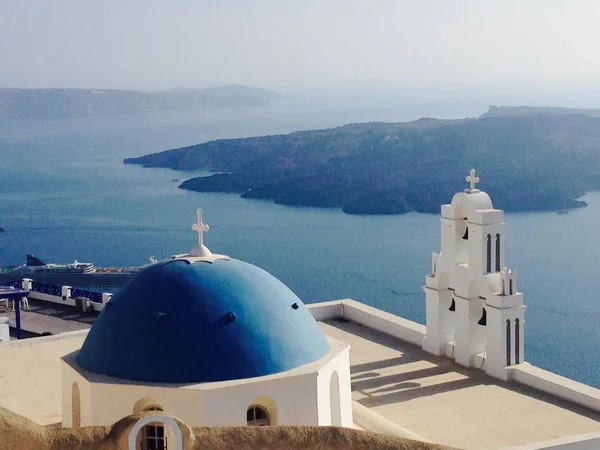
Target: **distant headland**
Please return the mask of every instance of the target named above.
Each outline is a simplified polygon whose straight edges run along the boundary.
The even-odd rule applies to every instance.
[[[224,139],[125,160],[125,164],[140,164],[146,167],[166,167],[179,170],[204,169],[219,173],[209,176],[192,178],[181,183],[180,188],[203,192],[238,192],[245,198],[270,199],[279,204],[324,207],[340,207],[349,214],[400,214],[412,211],[431,213],[439,213],[439,204],[448,202],[470,168],[475,167],[481,176],[481,187],[494,198],[496,207],[511,211],[563,211],[587,205],[580,198],[587,190],[600,190],[600,116],[600,111],[526,107],[510,108],[490,107],[489,111],[478,118],[446,120],[426,118],[404,123],[373,123],[351,124],[331,129],[304,131],[289,134],[237,139]]]
[[[560,115],[569,114],[581,114],[596,117],[600,117],[600,109],[573,108],[557,107],[541,107],[519,106],[490,106],[488,112],[481,115],[480,118],[503,117],[509,117],[535,115],[547,115],[556,114]]]
[[[122,90],[88,89],[26,89],[0,88],[0,118],[49,118],[86,116],[98,114],[127,114],[144,112],[213,107],[240,106],[246,107],[267,105],[281,97],[278,93],[266,89],[236,85],[229,85],[212,88],[201,89],[179,88],[170,91],[150,92]]]

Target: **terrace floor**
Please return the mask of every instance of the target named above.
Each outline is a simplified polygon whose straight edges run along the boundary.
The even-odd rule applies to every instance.
[[[90,328],[98,314],[94,312],[86,313],[79,312],[72,306],[64,305],[33,299],[29,299],[30,310],[21,310],[21,326],[25,337],[46,333],[57,334],[68,331],[72,331]],[[10,327],[14,329],[16,325],[15,316],[15,311],[11,309],[5,309],[3,302],[0,306],[0,316],[8,317]]]
[[[328,320],[319,323],[324,333],[351,345],[350,355],[353,399],[394,422],[436,443],[464,449],[495,449],[562,437],[600,431],[600,413],[587,409],[516,383],[507,383],[491,378],[481,371],[465,369],[444,358],[438,358],[423,351],[417,347],[356,323],[337,320]]]

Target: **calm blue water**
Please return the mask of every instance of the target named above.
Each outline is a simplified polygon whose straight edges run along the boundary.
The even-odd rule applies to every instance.
[[[210,249],[257,264],[284,281],[306,302],[349,297],[424,323],[423,279],[430,267],[430,252],[439,250],[439,218],[433,215],[411,214],[403,216],[348,216],[335,209],[290,208],[263,201],[242,200],[237,195],[192,193],[180,190],[169,180],[191,176],[187,173],[122,165],[123,158],[218,138],[290,132],[294,130],[334,126],[349,122],[411,119],[422,115],[441,116],[430,104],[401,108],[396,105],[370,106],[332,104],[315,106],[286,104],[259,109],[218,109],[191,115],[168,114],[44,121],[38,120],[0,121],[0,224],[8,229],[0,237],[0,265],[21,264],[27,252],[53,262],[90,261],[100,266],[145,264],[151,255],[159,258],[192,249],[197,237],[190,229],[197,207],[202,207],[211,229],[205,240]],[[526,360],[564,375],[600,387],[600,360],[595,356],[600,342],[600,303],[597,298],[597,258],[600,248],[597,232],[600,221],[600,193],[587,194],[589,207],[567,215],[547,214],[507,214],[507,265],[517,271],[528,309],[526,316]],[[474,115],[478,112],[462,111],[456,115]],[[460,179],[455,189],[463,189]]]

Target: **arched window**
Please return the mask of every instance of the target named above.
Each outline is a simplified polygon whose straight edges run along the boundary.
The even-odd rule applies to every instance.
[[[72,387],[72,427],[81,427],[81,406],[80,391],[77,384],[73,382]]]
[[[515,364],[519,364],[520,362],[520,323],[519,318],[515,319]]]
[[[182,431],[175,419],[160,413],[155,415],[147,415],[138,419],[134,426],[130,428],[127,440],[127,448],[131,450],[183,450],[183,440]],[[156,439],[148,439],[146,436],[146,431],[152,432],[149,426],[153,426],[156,432],[161,433],[160,429],[156,430],[159,425],[162,429],[162,433],[167,437]]]
[[[334,426],[342,426],[340,396],[339,377],[336,371],[333,371],[330,382],[330,403],[331,425]]]
[[[487,271],[488,273],[491,272],[491,236],[489,233],[487,236]]]
[[[510,279],[509,284],[509,293],[511,296],[514,292],[513,287],[513,281],[514,280]]]
[[[496,235],[496,272],[500,271],[500,243],[501,245],[500,235],[498,232]]]
[[[270,418],[267,409],[259,405],[251,405],[247,411],[247,426],[270,426]]]
[[[165,428],[163,424],[158,422],[154,422],[146,425],[142,428],[142,443],[141,450],[168,450],[167,436],[165,434]],[[151,411],[164,411],[159,405],[152,405],[144,408],[144,412]]]
[[[145,412],[152,411],[158,411],[163,412],[163,408],[157,405],[152,405],[145,408],[144,409]]]
[[[146,397],[141,399],[136,402],[133,408],[133,413],[135,414],[140,413],[146,411],[163,411],[163,410],[159,403],[154,399]]]
[[[509,366],[511,365],[511,337],[510,320],[507,319],[506,322],[506,365]]]

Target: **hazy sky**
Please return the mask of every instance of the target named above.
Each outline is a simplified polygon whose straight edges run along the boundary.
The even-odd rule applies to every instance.
[[[486,85],[535,84],[566,85],[598,85],[600,78],[600,0],[413,0],[194,0],[151,1],[146,0],[0,0],[0,87],[71,87],[165,89],[180,86],[199,87],[235,83],[276,88],[319,88],[381,84],[395,85],[470,84]]]

